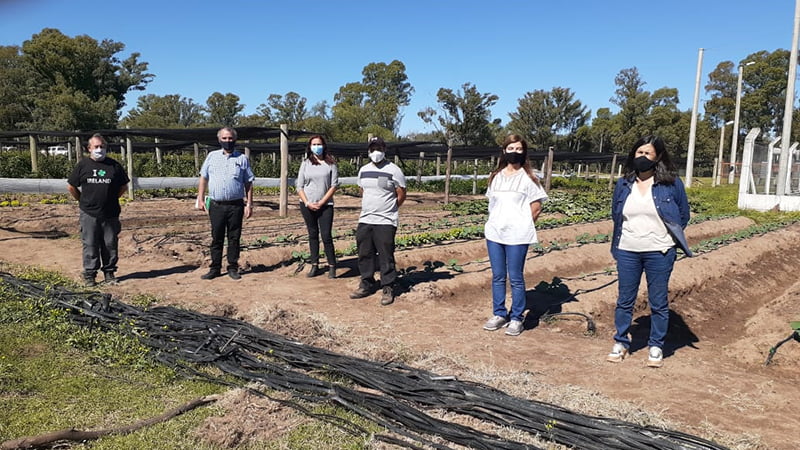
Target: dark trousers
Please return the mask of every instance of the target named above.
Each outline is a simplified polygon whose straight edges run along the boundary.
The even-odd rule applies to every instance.
[[[310,262],[318,265],[320,249],[319,240],[321,235],[328,264],[334,266],[336,261],[332,235],[333,213],[333,205],[325,205],[318,210],[314,211],[310,210],[301,201],[300,206],[301,213],[306,225],[309,239],[310,255]]]
[[[356,232],[356,239],[358,251],[358,266],[362,282],[373,282],[376,268],[380,269],[380,285],[384,287],[393,285],[397,278],[394,255],[396,227],[389,225],[376,225],[359,223]]]
[[[104,218],[98,218],[81,211],[79,221],[81,229],[83,269],[85,274],[94,276],[100,268],[104,272],[113,272],[117,271],[118,255],[118,235],[121,230],[121,224],[118,217]]]
[[[212,201],[210,205],[209,214],[211,225],[212,242],[210,247],[211,259],[210,269],[222,270],[222,251],[226,236],[228,241],[227,254],[228,270],[235,270],[239,268],[238,263],[240,252],[240,242],[244,212],[244,205],[243,201],[227,203],[221,203]]]

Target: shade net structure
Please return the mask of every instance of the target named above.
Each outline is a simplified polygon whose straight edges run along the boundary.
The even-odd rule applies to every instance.
[[[33,283],[0,271],[0,281],[19,298],[44,299],[51,307],[66,310],[68,318],[79,325],[129,333],[150,348],[155,359],[190,376],[200,377],[225,385],[242,387],[256,383],[268,389],[257,392],[268,397],[271,390],[290,393],[295,400],[278,400],[318,419],[327,421],[355,435],[368,435],[362,427],[340,418],[314,414],[302,405],[306,402],[334,404],[360,415],[387,429],[387,434],[373,435],[375,439],[405,447],[447,449],[452,444],[479,449],[515,449],[532,448],[530,444],[514,441],[461,424],[434,417],[430,412],[436,410],[475,418],[495,425],[528,433],[571,448],[592,449],[724,449],[711,441],[680,432],[640,425],[620,420],[584,415],[551,404],[515,397],[486,385],[441,375],[395,362],[377,362],[340,354],[291,340],[243,321],[169,307],[137,308],[118,301],[109,294],[76,291]],[[212,376],[208,366],[216,369],[226,376]]]

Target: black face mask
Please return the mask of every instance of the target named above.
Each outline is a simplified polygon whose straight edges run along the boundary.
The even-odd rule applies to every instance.
[[[657,165],[657,161],[651,160],[645,156],[638,156],[633,161],[635,170],[639,173],[648,171],[652,169]]]
[[[221,147],[228,152],[233,151],[235,145],[235,141],[220,141]]]
[[[508,164],[522,164],[524,161],[524,155],[521,153],[513,152],[509,152],[511,153],[505,153],[504,156],[505,159]]]

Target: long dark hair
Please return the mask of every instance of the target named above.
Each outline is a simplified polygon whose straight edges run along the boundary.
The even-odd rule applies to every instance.
[[[658,183],[673,184],[677,174],[664,142],[660,137],[653,135],[649,135],[639,139],[634,143],[627,156],[625,163],[625,178],[632,180],[636,177],[636,171],[634,163],[635,155],[636,151],[642,146],[649,144],[653,146],[656,152],[656,160],[657,162],[655,167],[654,182]]]
[[[511,143],[521,143],[523,150],[523,162],[521,166],[525,171],[534,183],[541,186],[540,181],[533,171],[528,156],[528,144],[520,135],[512,134],[505,138],[500,149],[500,153],[496,167],[489,176],[488,181],[488,185],[491,185],[493,178],[508,165],[505,150]]]
[[[335,164],[336,160],[330,152],[328,148],[327,143],[324,137],[320,135],[314,135],[307,141],[306,148],[306,157],[312,164],[316,165],[320,164],[319,159],[323,160],[329,164]],[[311,142],[315,139],[319,139],[322,141],[323,149],[323,153],[318,157],[312,152],[311,147]]]

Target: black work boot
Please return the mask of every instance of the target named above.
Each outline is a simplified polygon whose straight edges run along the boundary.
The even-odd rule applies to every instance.
[[[309,272],[307,273],[307,277],[315,277],[323,273],[323,271],[319,269],[319,268],[318,264],[311,264],[311,266]]]
[[[328,271],[328,278],[333,279],[337,278],[336,277],[336,270],[335,266],[331,265],[330,264]]]
[[[106,271],[108,272],[104,272],[104,279],[103,284],[110,285],[114,285],[118,284],[118,281],[113,271]]]
[[[201,274],[201,279],[210,280],[218,277],[222,274],[221,273],[220,269],[212,268],[206,274],[202,275]]]
[[[93,287],[97,285],[96,280],[95,282],[96,272],[85,272],[83,273],[83,277],[84,285],[87,287]]]

